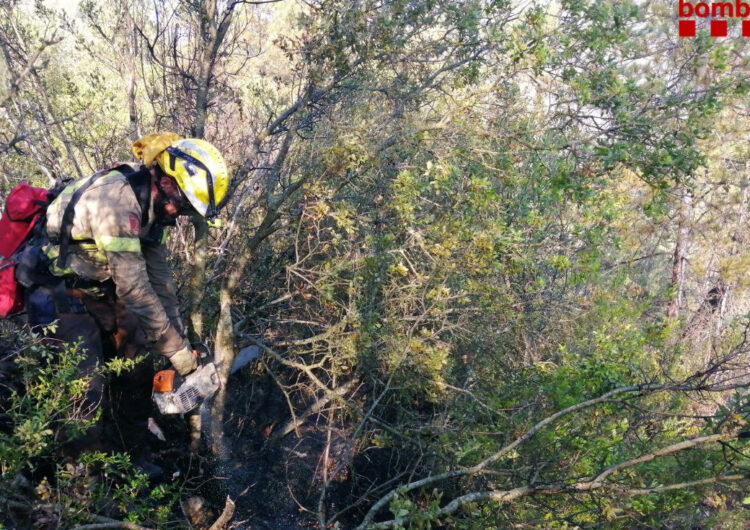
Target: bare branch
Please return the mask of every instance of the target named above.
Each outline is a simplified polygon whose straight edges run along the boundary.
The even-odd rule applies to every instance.
[[[716,389],[706,388],[684,385],[666,385],[650,384],[648,385],[636,385],[615,389],[600,396],[572,406],[562,410],[540,421],[524,434],[472,467],[455,470],[424,478],[407,484],[393,490],[375,503],[368,512],[358,528],[363,530],[371,523],[375,515],[398,495],[444,480],[465,476],[475,475],[482,472],[491,464],[499,460],[519,446],[530,439],[542,429],[564,416],[610,401],[612,397],[625,394],[641,394],[665,391],[694,390],[711,391]],[[648,458],[652,455],[651,459],[703,443],[707,443],[729,439],[736,438],[737,433],[715,435],[686,441],[665,448],[659,451],[642,456],[638,459]],[[633,459],[609,468],[603,472],[599,482],[614,472],[641,462],[641,460]]]
[[[636,496],[688,488],[717,483],[739,481],[748,478],[743,475],[737,474],[733,475],[722,475],[706,479],[672,484],[648,489],[628,489],[605,483],[584,482],[569,486],[557,485],[542,487],[534,487],[526,486],[504,491],[491,491],[475,492],[456,498],[440,510],[439,516],[448,515],[467,503],[490,500],[499,503],[509,503],[526,496],[539,495],[550,495],[566,493],[572,493],[597,489],[610,489],[631,496]],[[375,529],[393,528],[395,525],[393,521],[387,521],[382,523],[375,524],[369,527]]]
[[[119,521],[115,521],[111,522],[107,522],[87,524],[74,527],[73,530],[93,530],[114,529],[137,530],[150,530],[147,528],[131,523]]]
[[[26,64],[23,70],[13,76],[10,82],[10,89],[8,93],[4,98],[0,100],[0,106],[4,105],[17,94],[23,81],[34,71],[37,62],[41,56],[45,49],[58,43],[63,39],[61,37],[56,39],[56,33],[53,32],[53,35],[48,39],[43,40],[32,57],[25,60]],[[11,64],[8,64],[8,68],[10,68]]]

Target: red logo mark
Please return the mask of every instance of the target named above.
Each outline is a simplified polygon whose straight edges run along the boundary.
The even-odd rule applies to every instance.
[[[140,221],[139,217],[135,214],[130,213],[132,214],[129,214],[129,221],[130,227],[133,232],[137,234],[140,232]]]
[[[696,37],[696,20],[679,20],[679,37]]]
[[[710,35],[713,37],[726,37],[728,30],[728,24],[726,20],[712,20],[710,26]]]

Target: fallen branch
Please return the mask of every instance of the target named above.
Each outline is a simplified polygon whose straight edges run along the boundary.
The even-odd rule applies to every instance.
[[[717,387],[696,386],[683,384],[665,385],[653,384],[635,385],[614,389],[598,397],[577,404],[562,410],[540,421],[522,435],[493,454],[471,467],[459,469],[435,475],[411,482],[393,490],[379,499],[368,511],[357,530],[363,530],[369,528],[375,515],[398,495],[441,481],[458,477],[475,475],[481,473],[491,464],[499,460],[510,453],[516,448],[537,434],[540,430],[566,415],[610,401],[612,397],[624,394],[639,394],[669,391],[716,391],[725,389]],[[612,473],[620,469],[631,460],[603,470],[600,481]],[[705,438],[714,441],[722,440],[724,435],[715,435]],[[733,433],[731,437],[736,438],[739,433]],[[681,443],[691,444],[690,440]],[[638,458],[645,458],[646,455]],[[664,455],[660,454],[653,457]]]
[[[231,520],[234,514],[235,504],[233,500],[227,495],[225,506],[222,513],[209,529],[210,530],[223,530],[226,526]]]
[[[662,388],[662,385],[634,385],[615,389],[600,396],[577,404],[562,410],[540,421],[524,434],[474,466],[446,472],[409,483],[393,490],[381,498],[370,508],[362,522],[356,529],[363,530],[369,527],[375,515],[398,495],[443,480],[479,473],[492,463],[500,459],[520,445],[531,438],[543,428],[560,418],[571,413],[609,401],[613,396],[628,393],[640,392]]]
[[[282,428],[274,432],[269,441],[275,441],[298,429],[309,417],[321,411],[333,398],[330,395],[325,395],[307,408],[302,414],[287,421]],[[332,391],[333,395],[343,397],[354,387],[356,380],[352,380],[348,382]]]
[[[115,521],[111,522],[107,522],[87,524],[74,527],[73,530],[92,530],[111,529],[118,528],[116,529],[137,530],[149,530],[149,529],[132,523],[120,521]]]
[[[728,432],[730,433],[715,434],[682,441],[678,443],[659,449],[609,467],[600,473],[592,482],[595,483],[601,483],[608,477],[614,473],[641,463],[649,462],[659,457],[671,454],[700,445],[716,442],[726,441],[739,438],[740,432]]]
[[[490,500],[500,503],[507,503],[529,495],[569,493],[583,491],[590,491],[602,488],[613,489],[631,496],[642,495],[715,483],[741,480],[747,478],[742,475],[724,475],[707,479],[673,484],[657,488],[645,489],[633,489],[621,488],[607,483],[585,482],[569,486],[561,485],[556,485],[545,487],[522,487],[504,491],[489,491],[472,493],[456,498],[440,510],[439,516],[447,515],[456,511],[460,506],[472,502]],[[393,528],[395,521],[389,521],[371,526],[371,528]]]
[[[607,483],[594,480],[569,485],[527,486],[520,487],[509,490],[472,492],[459,497],[453,500],[438,512],[437,517],[443,517],[456,511],[465,504],[484,501],[492,501],[502,504],[512,502],[523,497],[535,495],[550,495],[568,493],[587,492],[599,489],[610,489],[629,496],[637,496],[724,482],[738,481],[748,478],[743,475],[722,475],[700,480],[671,484],[655,488],[641,489],[630,489]],[[367,529],[386,529],[396,527],[404,523],[392,520],[369,525]]]
[[[110,518],[98,515],[91,515],[90,517],[95,523],[77,526],[72,530],[92,530],[112,528],[119,528],[129,530],[150,530],[150,529],[133,523],[115,520]]]

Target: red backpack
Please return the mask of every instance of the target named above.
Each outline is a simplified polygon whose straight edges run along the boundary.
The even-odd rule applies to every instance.
[[[37,221],[45,214],[47,206],[52,198],[48,190],[31,186],[27,182],[22,182],[11,190],[6,201],[5,209],[0,220],[0,318],[4,318],[23,309],[23,294],[20,287],[15,278],[15,266],[14,255],[22,245],[29,237]]]

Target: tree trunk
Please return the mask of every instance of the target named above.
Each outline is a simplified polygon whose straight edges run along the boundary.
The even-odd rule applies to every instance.
[[[128,72],[129,79],[128,94],[129,126],[130,138],[135,141],[142,136],[139,122],[137,100],[136,101],[137,91],[137,83],[136,58],[139,54],[138,47],[138,35],[134,30],[132,33],[132,50],[129,57],[130,60]]]
[[[191,136],[202,139],[205,133],[205,125],[208,107],[208,97],[213,67],[215,63],[214,46],[217,36],[215,16],[217,7],[216,0],[205,0],[200,3],[199,8],[202,44],[202,50],[199,68],[198,83],[196,95],[194,120],[191,129]]]
[[[215,344],[215,359],[220,367],[220,378],[223,384],[214,397],[211,409],[210,442],[212,451],[220,465],[228,460],[230,452],[224,437],[223,426],[224,411],[226,406],[226,385],[236,353],[234,342],[234,334],[231,313],[232,302],[231,297],[230,281],[223,285],[220,292],[220,312],[217,326]]]
[[[201,35],[203,42],[203,49],[201,55],[196,96],[194,120],[191,129],[192,137],[200,138],[204,136],[208,109],[210,105],[209,94],[213,78],[214,70],[219,52],[231,23],[236,4],[232,3],[226,8],[225,12],[218,16],[216,0],[206,0],[201,3],[199,8],[201,19]]]
[[[667,318],[678,318],[684,292],[684,283],[685,265],[687,257],[687,249],[689,241],[690,227],[689,225],[692,213],[692,192],[686,188],[680,189],[681,197],[680,207],[678,217],[677,235],[674,249],[671,280],[671,285],[673,292],[673,296],[667,308]]]
[[[201,20],[200,24],[202,43],[202,48],[195,107],[191,135],[196,138],[203,138],[205,134],[205,127],[209,105],[209,92],[213,76],[213,72],[221,45],[231,22],[234,4],[227,7],[227,11],[222,14],[220,23],[217,17],[217,0],[203,0],[198,7]],[[192,219],[194,230],[193,263],[189,281],[190,288],[189,303],[189,332],[191,341],[200,341],[203,336],[203,324],[201,304],[205,290],[205,279],[208,245],[208,227],[205,219],[197,216]]]
[[[77,173],[78,177],[83,177],[84,173],[79,163],[71,142],[68,136],[56,115],[54,106],[50,99],[43,81],[37,72],[32,71],[32,76],[36,84],[37,89],[41,97],[44,109],[50,118],[52,123],[54,123],[53,127],[57,133],[59,139],[65,148],[68,158],[72,163]]]
[[[235,4],[231,4],[221,18],[221,23],[217,19],[217,0],[202,0],[198,6],[202,42],[202,46],[193,122],[191,129],[191,135],[196,138],[203,138],[209,105],[209,92],[218,53],[231,21],[231,17]],[[190,289],[189,300],[189,330],[190,340],[196,342],[203,339],[203,321],[201,304],[205,291],[206,266],[208,249],[208,225],[204,218],[195,215],[192,220],[194,231],[193,262],[189,282]],[[217,415],[216,410],[223,411],[226,398],[224,387],[214,399],[211,413],[210,428],[213,451],[221,463],[229,456],[223,438],[223,412]],[[214,361],[220,366],[222,383],[226,383],[234,356],[234,344],[227,346],[227,341],[232,341],[232,336],[222,332],[222,323],[220,319],[217,332]],[[227,294],[222,291],[220,294],[222,309],[226,302]],[[223,359],[228,359],[222,366]]]
[[[208,226],[206,220],[199,216],[193,216],[192,223],[194,228],[193,261],[189,281],[189,298],[188,303],[189,317],[188,326],[189,338],[191,342],[200,342],[203,337],[203,320],[201,303],[205,294],[205,276],[208,247]]]

